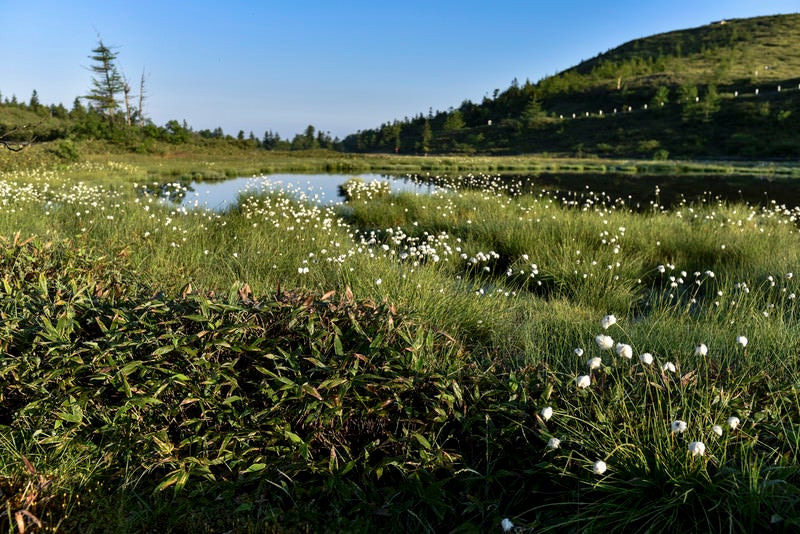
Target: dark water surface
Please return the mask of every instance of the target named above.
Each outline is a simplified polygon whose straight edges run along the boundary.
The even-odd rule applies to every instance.
[[[531,190],[542,189],[559,192],[561,196],[584,196],[590,192],[613,200],[622,199],[632,208],[649,208],[652,201],[667,209],[685,202],[693,203],[721,200],[729,202],[745,202],[752,205],[768,205],[774,203],[792,208],[800,205],[800,178],[782,178],[736,175],[682,175],[578,174],[542,174],[534,177],[518,176],[513,178],[531,184]]]
[[[511,175],[495,177],[494,180],[515,185],[515,189],[533,192],[547,191],[551,194],[580,202],[588,198],[599,198],[610,203],[620,200],[633,209],[649,209],[654,203],[667,209],[686,202],[707,202],[721,200],[732,202],[746,202],[753,205],[767,205],[773,203],[791,208],[800,206],[800,179],[731,175],[659,175],[637,174],[556,174],[544,173],[536,175]],[[222,210],[235,205],[240,193],[283,190],[321,204],[333,204],[344,200],[340,195],[339,186],[354,176],[368,182],[374,180],[389,182],[392,192],[405,191],[429,193],[438,185],[448,181],[422,175],[415,177],[380,174],[343,175],[339,174],[278,174],[261,177],[241,178],[212,182],[193,182],[185,186],[175,200],[186,208],[199,207]]]

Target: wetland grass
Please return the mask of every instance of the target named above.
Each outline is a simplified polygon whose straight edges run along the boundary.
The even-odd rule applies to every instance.
[[[158,524],[168,531],[442,531],[684,530],[791,531],[800,523],[798,452],[800,333],[796,303],[800,249],[797,206],[707,202],[633,211],[623,202],[588,193],[580,198],[521,191],[490,176],[458,179],[430,195],[400,193],[355,195],[345,205],[321,207],[278,193],[242,196],[237,207],[221,212],[177,208],[145,192],[148,173],[135,166],[100,163],[41,174],[23,170],[0,175],[0,294],[0,485],[4,501],[3,529],[48,528],[65,531],[141,532]]]

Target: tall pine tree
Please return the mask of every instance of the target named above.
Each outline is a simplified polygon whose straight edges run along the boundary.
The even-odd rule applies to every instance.
[[[106,117],[110,125],[113,125],[115,114],[119,106],[118,97],[125,89],[125,83],[116,66],[115,61],[118,54],[108,47],[99,39],[97,46],[89,57],[94,63],[90,68],[95,75],[92,80],[92,88],[86,99],[92,102],[94,108]]]

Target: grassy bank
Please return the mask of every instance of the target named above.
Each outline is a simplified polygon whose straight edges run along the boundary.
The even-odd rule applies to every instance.
[[[167,143],[158,144],[148,153],[136,153],[102,141],[56,141],[34,144],[20,153],[0,152],[0,171],[7,172],[37,169],[67,169],[77,163],[104,165],[109,163],[134,168],[144,177],[214,180],[242,176],[291,172],[302,173],[440,173],[456,174],[467,173],[513,174],[518,173],[617,173],[651,175],[736,175],[785,178],[800,176],[800,168],[791,161],[662,161],[643,159],[606,159],[595,157],[577,158],[554,154],[511,156],[421,156],[400,156],[389,154],[350,154],[321,150],[282,152],[257,149],[219,143],[174,145]]]
[[[500,531],[503,518],[525,531],[577,529],[792,531],[800,522],[798,475],[799,360],[797,208],[709,202],[633,211],[623,202],[590,193],[565,199],[543,193],[529,195],[490,177],[457,180],[432,195],[389,193],[377,184],[363,184],[344,206],[318,207],[281,195],[247,195],[229,212],[187,211],[161,202],[141,186],[155,176],[137,162],[107,161],[50,171],[26,170],[0,175],[1,317],[0,464],[6,529],[38,521],[57,530],[139,532],[161,524],[174,531],[392,531],[425,530]]]

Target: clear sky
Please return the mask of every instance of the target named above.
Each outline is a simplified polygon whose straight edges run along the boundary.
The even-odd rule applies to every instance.
[[[159,126],[171,119],[186,120],[195,130],[220,127],[230,135],[242,130],[261,138],[268,129],[290,138],[310,124],[339,138],[387,122],[460,105],[465,99],[479,102],[496,89],[507,89],[512,79],[536,81],[637,37],[699,26],[715,20],[800,12],[800,1],[766,0],[490,0],[261,0],[191,1],[149,0],[0,0],[0,94],[27,101],[35,88],[43,104],[62,103],[69,108],[76,96],[87,94],[91,85],[90,54],[101,36],[105,44],[117,48],[119,66],[136,88],[143,71],[146,75],[145,113]]]

